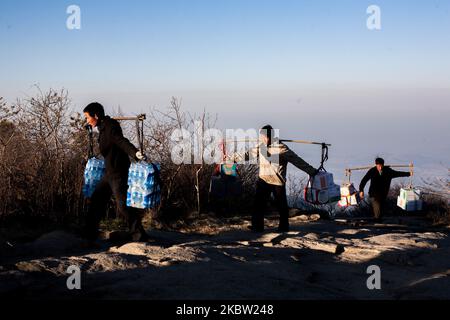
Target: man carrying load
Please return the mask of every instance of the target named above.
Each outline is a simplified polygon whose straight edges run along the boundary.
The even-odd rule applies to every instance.
[[[127,219],[130,235],[128,240],[137,241],[146,241],[148,237],[142,225],[139,213],[135,209],[126,207],[128,183],[128,173],[130,165],[130,157],[136,160],[145,160],[145,156],[127,139],[124,136],[119,122],[105,115],[104,109],[102,105],[98,103],[91,103],[83,111],[88,124],[92,129],[97,128],[99,132],[99,149],[105,160],[105,174],[96,187],[91,199],[87,217],[85,235],[90,241],[95,241],[99,233],[99,224],[106,210],[109,200],[113,194],[119,215]]]
[[[264,231],[264,215],[267,203],[272,193],[275,198],[276,205],[280,215],[280,219],[278,232],[289,232],[289,210],[287,202],[286,189],[286,184],[287,164],[291,163],[301,170],[313,177],[319,172],[277,139],[274,138],[274,129],[269,124],[260,130],[260,140],[258,146],[245,153],[244,156],[237,154],[232,155],[230,160],[227,156],[228,161],[239,162],[247,161],[251,159],[257,159],[259,167],[259,179],[257,183],[255,202],[252,218],[252,222],[251,231],[260,233]]]
[[[393,178],[407,177],[411,176],[411,172],[404,172],[396,171],[389,167],[384,165],[385,163],[382,158],[377,158],[375,161],[376,166],[369,170],[362,180],[359,187],[361,199],[364,199],[364,189],[369,179],[371,182],[369,190],[369,196],[371,201],[374,217],[376,222],[381,222],[383,216],[385,204],[390,188],[391,182]]]

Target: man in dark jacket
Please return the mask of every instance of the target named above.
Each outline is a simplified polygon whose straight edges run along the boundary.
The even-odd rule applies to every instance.
[[[375,159],[376,166],[369,170],[362,180],[359,187],[361,199],[365,198],[364,197],[364,189],[369,179],[371,183],[369,190],[369,195],[371,202],[374,215],[376,221],[381,222],[383,214],[383,211],[387,197],[389,192],[392,179],[402,177],[408,177],[412,174],[408,172],[402,172],[396,171],[391,168],[384,165],[385,163],[383,159],[379,158]]]
[[[98,103],[90,103],[84,110],[84,114],[87,122],[93,129],[97,128],[99,132],[99,149],[105,160],[105,175],[96,187],[91,199],[86,224],[86,237],[93,242],[98,236],[98,232],[99,224],[107,208],[107,204],[113,194],[119,215],[127,219],[130,235],[129,240],[136,241],[143,241],[147,240],[147,235],[141,223],[141,217],[136,209],[127,207],[126,203],[128,184],[128,173],[131,162],[130,157],[136,160],[144,160],[145,156],[127,139],[123,135],[119,122],[105,115],[104,109],[102,105]]]

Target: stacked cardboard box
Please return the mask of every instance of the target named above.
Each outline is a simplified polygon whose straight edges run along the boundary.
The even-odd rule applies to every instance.
[[[338,204],[341,207],[345,207],[357,205],[359,204],[360,200],[358,193],[358,192],[352,183],[344,183],[340,189],[341,197],[341,198]]]
[[[423,202],[420,197],[420,191],[416,189],[412,188],[402,188],[400,191],[400,195],[397,200],[397,205],[404,210],[408,212],[417,211],[421,211],[423,207]]]
[[[333,174],[326,172],[319,172],[312,180],[312,188],[315,189],[319,190],[323,190],[328,188],[334,184]]]
[[[339,201],[340,197],[340,187],[334,183],[333,174],[326,172],[321,172],[314,177],[311,181],[309,185],[304,191],[304,199],[309,203],[321,205],[325,204]]]

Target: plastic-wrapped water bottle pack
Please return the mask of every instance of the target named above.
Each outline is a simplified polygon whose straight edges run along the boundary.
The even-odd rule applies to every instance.
[[[88,160],[85,170],[84,175],[83,195],[87,198],[91,198],[99,181],[103,178],[105,171],[105,165],[104,161],[96,158],[92,158]]]
[[[160,204],[161,200],[161,191],[159,181],[160,164],[151,164],[143,162],[138,163],[135,163],[130,166],[128,180],[127,206],[142,209],[154,208]]]

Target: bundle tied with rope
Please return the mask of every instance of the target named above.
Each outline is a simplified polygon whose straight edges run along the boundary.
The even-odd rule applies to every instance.
[[[162,188],[161,171],[161,165],[142,160],[131,165],[129,171],[128,181],[129,187],[127,193],[127,206],[142,209],[150,209],[158,207],[161,203],[161,192]],[[136,137],[138,141],[140,154],[144,155],[144,122],[146,118],[145,114],[132,118],[116,118],[116,120],[135,120],[136,128]]]
[[[321,145],[321,160],[320,165],[315,176],[310,176],[307,185],[304,191],[304,200],[312,204],[319,205],[324,205],[330,203],[339,201],[340,195],[340,187],[334,183],[333,174],[327,172],[325,168],[325,164],[329,159],[329,145],[325,143],[311,143]]]
[[[408,186],[400,189],[400,194],[397,199],[397,205],[405,211],[421,211],[423,203],[420,190],[416,189],[413,184],[414,168],[413,161],[408,165],[385,165],[385,167],[392,168],[410,168],[410,180]],[[360,199],[359,193],[356,189],[351,181],[351,178],[353,171],[359,171],[372,169],[374,166],[365,166],[363,167],[349,168],[345,169],[345,174],[348,179],[348,181],[343,184],[341,188],[341,200],[339,203],[339,207],[345,207],[357,205],[365,199]]]
[[[105,173],[105,163],[103,159],[100,159],[95,156],[94,151],[93,131],[91,126],[89,124],[85,126],[88,134],[88,144],[89,142],[88,151],[88,158],[84,172],[82,191],[83,196],[87,199],[91,198],[95,190],[97,185],[103,177]]]

